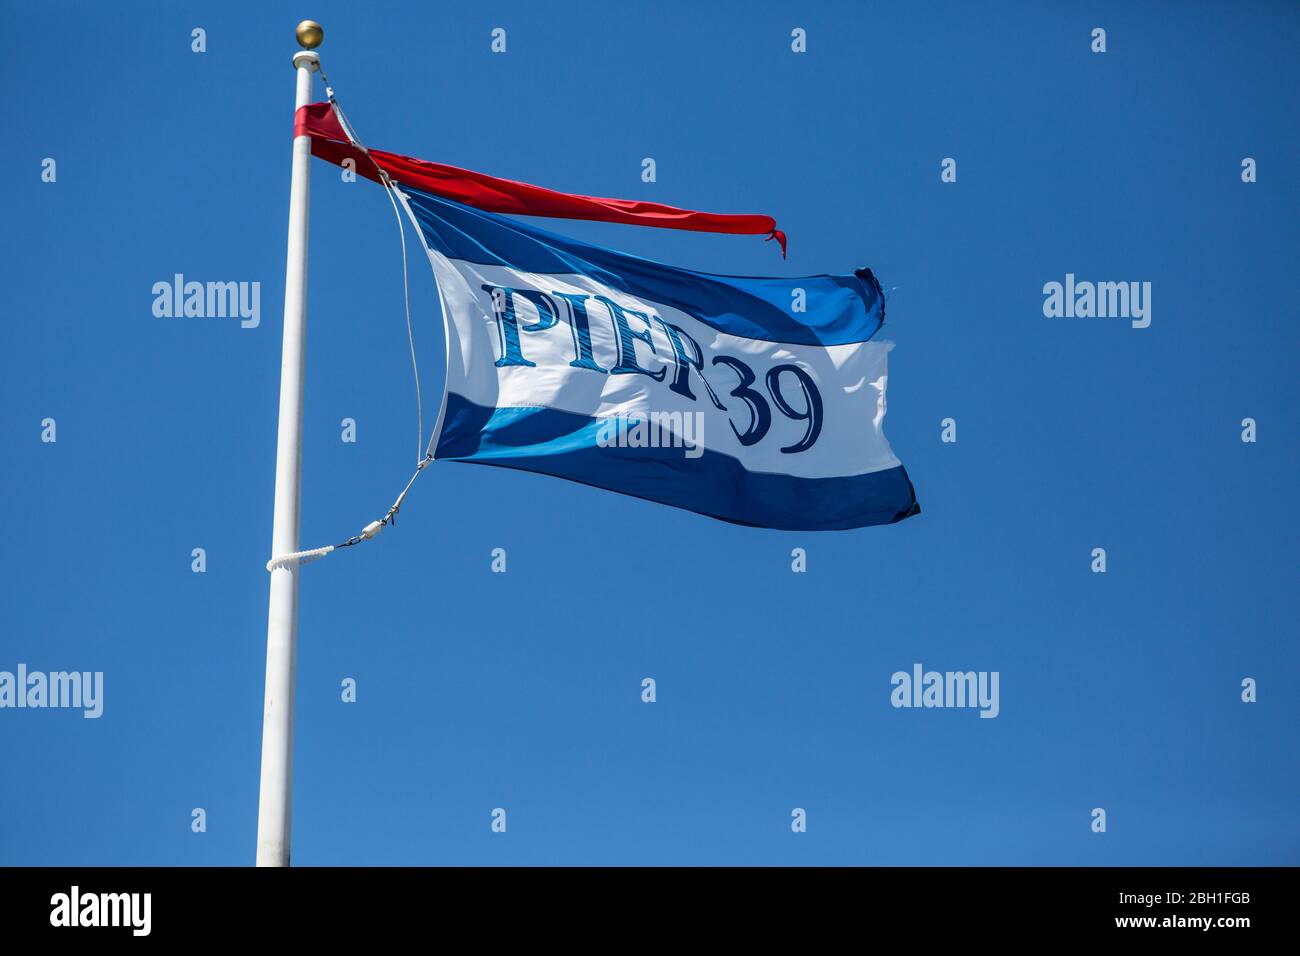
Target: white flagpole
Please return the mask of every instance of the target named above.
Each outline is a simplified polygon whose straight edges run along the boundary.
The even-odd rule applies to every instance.
[[[311,138],[304,134],[293,139],[275,486],[272,555],[284,555],[298,551],[300,536],[300,500],[303,415],[303,378],[306,324],[306,296]],[[271,570],[268,618],[266,668],[256,861],[258,866],[289,866],[290,858],[293,735],[295,692],[298,563],[290,561]],[[311,49],[319,45],[324,34],[319,25],[305,20],[297,28],[298,41],[305,49],[296,53],[292,61],[296,71],[295,112],[312,101],[313,74],[319,67],[319,57]]]

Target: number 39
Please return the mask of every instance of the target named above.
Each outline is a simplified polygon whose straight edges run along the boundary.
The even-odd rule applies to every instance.
[[[765,384],[773,402],[784,416],[792,420],[808,422],[805,434],[797,443],[780,448],[781,453],[791,454],[805,451],[814,445],[821,431],[823,419],[823,407],[820,394],[813,380],[804,370],[793,364],[782,364],[770,368],[765,377]],[[744,433],[737,429],[734,422],[729,422],[737,438],[746,447],[756,444],[766,435],[771,426],[772,416],[768,401],[762,393],[751,387],[756,381],[755,375],[747,364],[732,356],[720,355],[713,358],[713,365],[723,364],[735,371],[740,383],[728,394],[746,402],[750,411],[750,421]],[[803,411],[796,409],[781,390],[782,374],[792,374],[798,382],[803,394]]]

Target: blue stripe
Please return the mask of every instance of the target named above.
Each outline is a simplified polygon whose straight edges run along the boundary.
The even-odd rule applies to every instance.
[[[698,459],[685,459],[682,448],[618,448],[597,446],[598,419],[548,408],[488,408],[453,393],[447,395],[447,407],[435,457],[511,468],[545,474],[688,510],[738,524],[788,530],[838,530],[893,523],[920,512],[913,487],[903,467],[849,477],[809,478],[747,471],[736,457],[706,450]]]
[[[430,247],[451,259],[513,268],[532,273],[585,275],[609,287],[678,309],[726,334],[781,343],[828,346],[868,341],[884,322],[884,306],[879,284],[868,268],[851,275],[831,275],[789,278],[737,277],[712,275],[674,267],[560,236],[509,218],[476,209],[407,187],[411,207]],[[792,313],[793,291],[804,290],[806,312]]]

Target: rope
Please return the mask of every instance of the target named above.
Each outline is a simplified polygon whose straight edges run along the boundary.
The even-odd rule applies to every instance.
[[[331,546],[292,553],[274,558],[267,562],[267,568],[268,572],[281,567],[287,567],[291,565],[301,565],[306,564],[325,556],[335,550],[335,546]]]
[[[387,172],[373,159],[368,148],[360,140],[354,128],[343,111],[322,68],[321,73],[328,100],[335,115],[353,147],[359,150],[371,162],[379,176],[389,199],[398,225],[402,252],[403,284],[406,324],[417,399],[417,460],[421,460],[424,450],[422,412],[423,408],[421,380],[419,372],[410,311],[407,248],[403,223],[394,195],[398,190]]]
[[[407,494],[421,472],[433,459],[432,448],[435,436],[431,434],[427,447],[423,441],[422,393],[410,310],[407,253],[404,227],[394,194],[401,196],[385,170],[371,157],[368,149],[360,142],[338,103],[324,71],[320,69],[329,102],[352,145],[364,154],[374,165],[380,176],[398,223],[402,252],[404,300],[409,344],[417,398],[417,468],[382,519],[370,523],[358,534],[339,544],[274,556],[266,564],[268,573],[283,568],[299,567],[321,558],[339,549],[353,546],[375,537],[388,525],[393,525]]]
[[[416,479],[426,466],[434,460],[431,453],[421,460],[415,471],[382,519],[369,523],[361,532],[338,544],[275,556],[266,563],[266,570],[271,572],[277,569],[307,564],[340,549],[350,547],[378,536],[385,526],[393,525],[406,496]]]

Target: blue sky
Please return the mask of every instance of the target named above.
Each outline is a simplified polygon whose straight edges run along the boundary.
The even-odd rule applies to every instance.
[[[104,671],[105,713],[0,709],[0,864],[249,865],[254,856],[293,82],[293,22],[311,15],[326,25],[323,64],[361,135],[372,145],[566,190],[773,216],[791,236],[788,262],[762,240],[581,223],[542,224],[596,243],[709,272],[796,276],[870,266],[890,291],[887,336],[895,341],[887,434],[914,481],[923,514],[896,526],[823,534],[753,530],[535,475],[441,462],[420,477],[395,530],[305,569],[301,589],[293,856],[295,864],[1297,864],[1296,415],[1297,10],[1289,4],[945,4],[762,4],[317,4],[293,10],[260,4],[6,5],[0,13],[4,180],[0,512],[0,669]],[[416,436],[395,224],[381,190],[316,161],[313,176],[303,511],[304,547],[340,540],[381,515],[410,472]],[[919,662],[933,669],[999,671],[1002,713],[891,708],[889,675]],[[179,272],[196,280],[261,281],[261,324],[153,317],[151,286]],[[1152,323],[1043,317],[1042,285],[1078,277],[1152,282]],[[431,275],[416,259],[412,285],[426,396],[440,394],[441,333]],[[488,51],[493,27],[507,29],[507,54]],[[793,547],[807,549],[808,573],[790,573]],[[357,420],[358,443],[340,442],[341,418]],[[1242,157],[1258,160],[1258,183],[1241,182]],[[492,808],[507,808],[508,832],[490,832]],[[807,809],[808,832],[791,833],[791,808]],[[508,574],[489,573],[496,547],[508,550]],[[1258,680],[1258,703],[1240,701],[1242,678]],[[957,183],[940,183],[942,158],[957,159]],[[1107,549],[1107,574],[1089,572],[1094,547]],[[790,52],[792,28],[807,30],[808,53]],[[1091,808],[1107,809],[1107,833],[1090,831]],[[1107,29],[1107,53],[1090,52],[1092,28]],[[357,679],[358,702],[339,701],[343,678]],[[207,30],[207,53],[191,53],[192,28]],[[1258,442],[1241,442],[1242,418],[1258,421]],[[658,681],[657,703],[640,702],[645,676]],[[958,442],[939,441],[945,417],[957,420]],[[640,182],[645,156],[656,158],[657,183]],[[194,807],[207,811],[207,833],[190,832]],[[57,182],[41,182],[42,158],[57,160]],[[207,573],[191,573],[194,547],[206,549]],[[45,417],[57,420],[57,443],[40,441]]]

